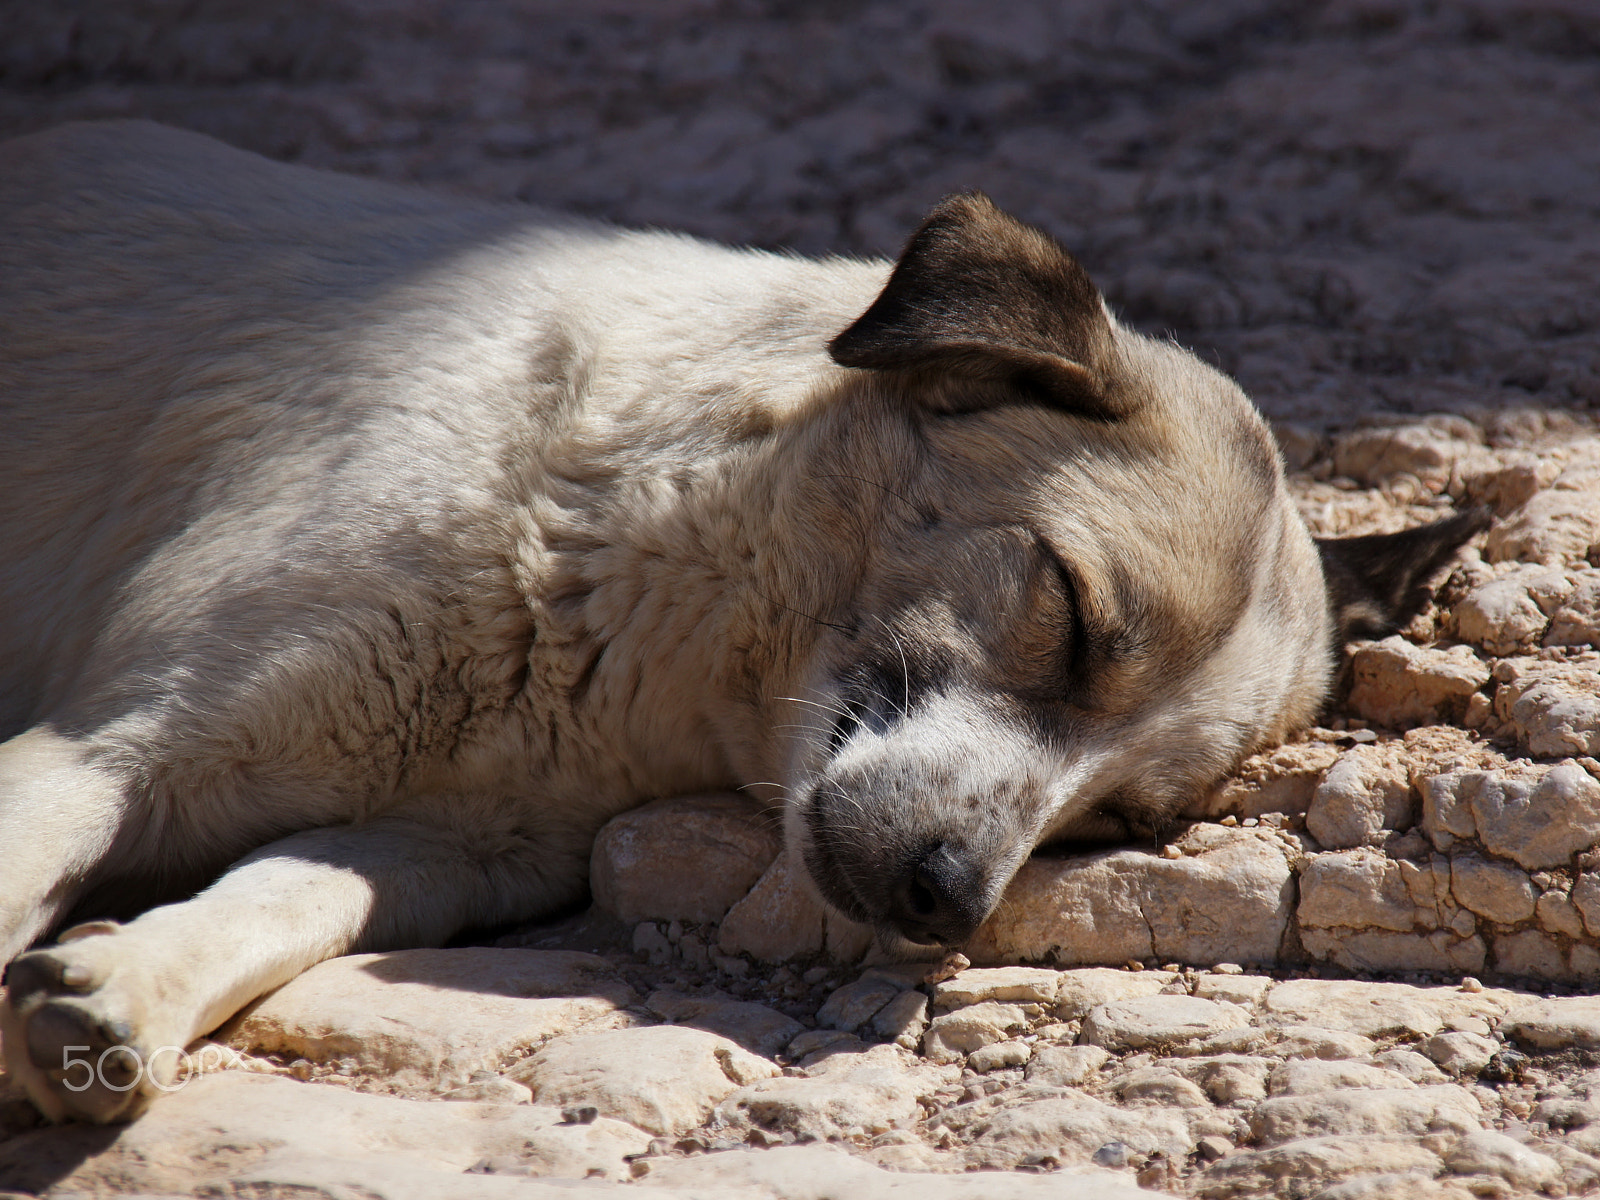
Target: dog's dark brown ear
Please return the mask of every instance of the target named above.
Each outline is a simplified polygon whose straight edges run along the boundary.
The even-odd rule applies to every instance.
[[[1131,401],[1107,388],[1103,366],[1111,351],[1112,329],[1099,292],[1079,263],[1049,235],[1000,211],[985,195],[973,193],[949,196],[934,209],[908,241],[882,293],[861,317],[830,342],[830,354],[841,365],[880,371],[941,372],[1018,387],[1033,401],[1107,419],[1125,415]]]
[[[1491,524],[1492,514],[1487,507],[1479,507],[1430,524],[1395,533],[1336,539],[1317,539],[1332,612],[1341,644],[1353,637],[1386,636],[1419,612],[1428,599],[1427,583],[1465,541]]]

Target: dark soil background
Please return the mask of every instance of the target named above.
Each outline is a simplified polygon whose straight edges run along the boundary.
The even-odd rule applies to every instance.
[[[1170,333],[1238,375],[1271,415],[1326,427],[1370,413],[1600,407],[1600,4],[1593,0],[1011,0],[582,0],[0,0],[0,135],[19,134],[71,118],[138,115],[197,129],[278,158],[808,253],[892,253],[924,209],[947,191],[976,187],[1055,233],[1086,262],[1118,309],[1144,329]]]

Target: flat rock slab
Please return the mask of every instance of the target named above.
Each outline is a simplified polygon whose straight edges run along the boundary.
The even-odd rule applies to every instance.
[[[578,952],[474,947],[346,956],[322,962],[257,1003],[225,1029],[223,1036],[229,1046],[247,1053],[343,1065],[345,1073],[382,1080],[384,1087],[401,1090],[440,1091],[465,1084],[475,1071],[497,1071],[553,1037],[571,1031],[636,999],[633,991],[603,958]]]
[[[1057,1200],[1066,1195],[1075,1200],[1149,1200],[1152,1194],[1101,1172],[1086,1176],[1070,1172],[1035,1175],[986,1173],[955,1175],[881,1170],[835,1147],[809,1146],[758,1151],[738,1151],[660,1162],[643,1179],[643,1189],[660,1187],[672,1194],[712,1199],[726,1195],[729,1200],[999,1200]],[[636,1190],[634,1196],[654,1196],[654,1190]]]
[[[1373,1037],[1400,1034],[1426,1036],[1439,1032],[1452,1017],[1498,1018],[1512,1001],[1514,994],[1490,989],[1473,993],[1445,987],[1420,988],[1394,983],[1302,979],[1282,982],[1269,991],[1262,1006],[1268,1020],[1284,1024],[1306,1024]]]
[[[1600,996],[1575,997],[1540,1000],[1514,1007],[1507,1015],[1502,1028],[1505,1035],[1526,1046],[1538,1049],[1554,1049],[1573,1047],[1592,1050],[1600,1047]]]
[[[1152,959],[1197,964],[1276,961],[1293,911],[1293,876],[1283,844],[1264,830],[1195,826],[1174,844],[1182,856],[1170,858],[1140,850],[1119,850],[1068,859],[1034,857],[1020,868],[998,909],[966,948],[974,962],[1053,961],[1065,964],[1101,964]]]
[[[609,821],[597,838],[591,854],[590,882],[596,904],[629,924],[647,920],[718,921],[749,892],[781,850],[782,840],[780,822],[748,798],[733,793],[714,793],[659,800]]]
[[[716,1104],[738,1087],[779,1074],[779,1067],[725,1038],[700,1030],[669,1025],[572,1035],[555,1039],[508,1075],[533,1090],[535,1102],[563,1107],[592,1105],[602,1115],[616,1118],[659,1135],[678,1134],[698,1127],[709,1117]]]
[[[363,1094],[342,1088],[238,1071],[199,1077],[158,1104],[131,1126],[108,1129],[77,1127],[41,1130],[0,1145],[0,1186],[31,1191],[53,1185],[57,1190],[93,1194],[152,1193],[192,1194],[210,1189],[239,1195],[350,1194],[401,1198],[510,1195],[509,1181],[462,1174],[481,1163],[498,1163],[502,1172],[528,1175],[628,1177],[623,1156],[645,1152],[650,1136],[636,1128],[601,1118],[587,1124],[563,1124],[561,1111],[544,1106],[433,1102]],[[518,1194],[545,1195],[543,1188]]]
[[[1082,1042],[1115,1051],[1171,1046],[1198,1041],[1224,1031],[1244,1028],[1251,1023],[1249,1013],[1241,1007],[1182,994],[1148,996],[1113,1002],[1093,1009],[1083,1023]]]

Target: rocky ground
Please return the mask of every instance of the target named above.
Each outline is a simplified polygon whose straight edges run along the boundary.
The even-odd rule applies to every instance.
[[[283,158],[808,252],[889,252],[940,193],[973,185],[1062,236],[1134,324],[1171,333],[1239,376],[1275,423],[1306,519],[1321,534],[1394,528],[1473,502],[1497,517],[1405,633],[1355,651],[1347,695],[1322,729],[1249,762],[1161,844],[1031,863],[967,954],[980,965],[876,963],[861,931],[820,911],[795,884],[769,824],[725,796],[672,801],[614,823],[595,851],[597,908],[580,918],[473,946],[325,963],[217,1034],[186,1084],[128,1130],[38,1129],[16,1100],[0,1107],[0,1184],[28,1192],[439,1197],[607,1192],[716,1197],[1133,1195],[1359,1198],[1566,1195],[1600,1191],[1600,917],[1600,222],[1600,9],[1586,0],[1457,0],[967,2],[408,0],[0,0],[0,135],[79,116],[153,115]]]

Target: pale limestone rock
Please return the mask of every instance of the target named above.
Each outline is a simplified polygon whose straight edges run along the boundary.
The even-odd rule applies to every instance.
[[[1265,1097],[1267,1078],[1274,1065],[1272,1059],[1236,1053],[1205,1056],[1162,1058],[1154,1065],[1174,1072],[1198,1086],[1211,1101],[1222,1106],[1252,1103]]]
[[[1300,917],[1302,946],[1315,958],[1329,959],[1353,971],[1423,969],[1471,971],[1482,968],[1486,951],[1471,915],[1457,908],[1449,893],[1449,864],[1441,858],[1418,861],[1391,858],[1372,848],[1317,855],[1302,871]]]
[[[1587,933],[1592,937],[1600,938],[1600,874],[1591,868],[1580,873],[1571,893],[1571,902],[1581,915]]]
[[[1103,1047],[1090,1045],[1074,1046],[1047,1045],[1036,1048],[1026,1068],[1025,1077],[1028,1083],[1040,1086],[1076,1087],[1094,1080],[1111,1055]]]
[[[1109,1089],[1124,1103],[1135,1106],[1156,1106],[1172,1108],[1210,1108],[1210,1101],[1200,1086],[1177,1071],[1165,1065],[1151,1065],[1124,1071],[1110,1082]]]
[[[1195,983],[1193,994],[1203,999],[1223,1001],[1247,1007],[1258,1004],[1274,982],[1270,977],[1250,975],[1229,975],[1207,974],[1199,977]]]
[[[533,1089],[536,1103],[556,1106],[593,1105],[600,1113],[659,1135],[683,1133],[705,1122],[718,1102],[741,1086],[778,1074],[778,1067],[724,1038],[701,1030],[664,1026],[575,1035],[554,1039],[509,1075]]]
[[[1470,1090],[1450,1083],[1432,1086],[1385,1089],[1348,1088],[1307,1095],[1283,1095],[1266,1099],[1248,1115],[1252,1136],[1263,1146],[1277,1145],[1309,1137],[1354,1135],[1422,1138],[1478,1131],[1482,1115],[1480,1104]]]
[[[1055,1008],[1056,1015],[1063,1021],[1077,1020],[1085,1016],[1096,1006],[1117,1001],[1158,994],[1173,984],[1178,976],[1170,972],[1156,971],[1130,971],[1101,967],[1070,969],[1060,972]]]
[[[497,1070],[551,1038],[569,1032],[634,1000],[634,993],[605,959],[577,952],[471,947],[413,950],[346,956],[321,962],[249,1008],[227,1028],[225,1039],[232,1048],[254,1055],[276,1055],[322,1063],[350,1059],[357,1074],[403,1091],[437,1091],[465,1085],[475,1071]]]
[[[1565,947],[1560,940],[1538,930],[1527,929],[1496,935],[1492,941],[1495,966],[1498,971],[1509,976],[1539,979],[1563,980],[1572,978],[1573,973]]]
[[[1323,741],[1303,741],[1278,747],[1247,758],[1234,773],[1206,795],[1185,809],[1183,816],[1194,819],[1214,819],[1230,813],[1240,817],[1259,817],[1269,812],[1304,813],[1322,774],[1339,756],[1339,747]]]
[[[971,968],[935,985],[933,996],[934,1008],[944,1010],[988,1000],[1050,1004],[1055,1001],[1063,973],[1054,969],[1019,966],[993,968]]]
[[[1272,1069],[1266,1086],[1272,1095],[1304,1096],[1351,1089],[1384,1090],[1413,1087],[1413,1083],[1395,1071],[1356,1061],[1328,1061],[1317,1059],[1293,1059],[1282,1062]]]
[[[646,1007],[666,1021],[720,1035],[763,1057],[770,1058],[789,1044],[805,1027],[792,1018],[762,1004],[735,1000],[727,996],[693,997],[667,990],[659,990],[648,997]]]
[[[1012,1032],[1026,1029],[1029,1020],[1020,1006],[993,1001],[985,1001],[935,1016],[930,1022],[923,1039],[924,1053],[935,1062],[952,1062],[986,1045],[1006,1039]]]
[[[1465,474],[1477,474],[1493,466],[1493,461],[1468,423],[1421,422],[1384,428],[1361,429],[1338,435],[1333,441],[1331,453],[1333,472],[1372,487],[1405,475],[1416,479],[1429,494],[1440,494],[1448,489],[1453,477],[1458,480]]]
[[[1022,866],[998,908],[966,949],[975,961],[1046,959],[1067,963],[1106,963],[1151,958],[1190,963],[1275,961],[1291,915],[1293,879],[1283,844],[1266,831],[1201,824],[1193,827],[1173,843],[1183,854],[1174,860],[1141,850],[1125,849],[1062,860],[1034,857]]]
[[[1307,1058],[1334,1061],[1366,1059],[1377,1052],[1378,1046],[1371,1038],[1342,1029],[1330,1029],[1312,1024],[1290,1024],[1280,1028],[1269,1048],[1272,1054],[1287,1059]]]
[[[1434,1035],[1421,1044],[1421,1051],[1445,1072],[1456,1077],[1476,1078],[1500,1047],[1498,1043],[1482,1035],[1464,1031],[1451,1031]]]
[[[1545,646],[1567,646],[1600,648],[1600,570],[1587,569],[1574,574],[1575,584],[1573,592],[1552,614],[1544,640]]]
[[[1530,870],[1566,865],[1575,853],[1600,841],[1600,783],[1577,763],[1571,760],[1547,769],[1518,763],[1502,771],[1469,770],[1448,772],[1426,778],[1421,784],[1424,801],[1422,827],[1437,849],[1447,849],[1460,840],[1476,837],[1494,855],[1512,860]]]
[[[1392,1071],[1416,1086],[1426,1086],[1451,1082],[1451,1077],[1442,1072],[1433,1062],[1420,1053],[1401,1047],[1395,1047],[1374,1055],[1371,1061],[1373,1065]]]
[[[873,1032],[879,1037],[909,1050],[918,1046],[928,1024],[928,999],[921,991],[908,990],[899,993],[872,1018]]]
[[[1097,1007],[1084,1019],[1082,1039],[1085,1043],[1104,1047],[1113,1051],[1159,1047],[1200,1040],[1222,1031],[1241,1028],[1250,1024],[1248,1012],[1236,1006],[1177,994],[1148,996],[1114,1002]]]
[[[526,1086],[505,1078],[493,1077],[472,1082],[443,1094],[440,1098],[449,1101],[494,1103],[501,1104],[524,1104],[532,1102],[532,1091]]]
[[[984,1074],[1001,1069],[1023,1066],[1030,1060],[1032,1052],[1031,1047],[1022,1041],[1010,1040],[991,1044],[980,1048],[969,1055],[966,1065],[975,1072]]]
[[[1493,673],[1500,682],[1493,701],[1494,716],[1534,757],[1553,758],[1575,755],[1600,756],[1600,655],[1591,654],[1561,663],[1529,659],[1506,659],[1497,664]]]
[[[1521,565],[1476,587],[1451,610],[1457,636],[1499,657],[1525,652],[1541,643],[1551,615],[1574,592],[1575,580],[1569,573],[1551,566]],[[1487,671],[1479,684],[1487,682]]]
[[[781,962],[825,952],[838,961],[857,961],[872,944],[871,927],[851,921],[827,907],[817,895],[804,870],[785,853],[779,854],[747,895],[732,906],[721,923],[719,945],[724,954],[745,953],[760,961]]]
[[[614,817],[598,833],[591,855],[590,881],[595,903],[628,923],[650,920],[719,921],[756,883],[782,848],[781,826],[750,799],[731,793],[712,793],[660,800]]]
[[[1554,765],[1532,788],[1482,787],[1470,797],[1482,844],[1493,853],[1511,859],[1530,870],[1567,864],[1574,853],[1600,843],[1600,783],[1577,763],[1571,760]]]
[[[1540,491],[1550,486],[1561,473],[1561,465],[1549,458],[1526,452],[1501,453],[1503,462],[1469,474],[1464,479],[1467,495],[1473,502],[1491,505],[1499,516],[1505,517],[1519,508]]]
[[[39,1131],[0,1145],[0,1176],[6,1186],[39,1189],[50,1183],[69,1193],[107,1194],[351,1195],[440,1200],[514,1193],[464,1186],[463,1172],[484,1159],[501,1160],[523,1174],[628,1178],[624,1156],[646,1151],[649,1135],[604,1117],[587,1124],[564,1124],[559,1110],[548,1106],[433,1102],[374,1095],[265,1075],[225,1072],[200,1077],[166,1097],[109,1143],[100,1130],[87,1127]],[[515,1194],[538,1200],[571,1194],[522,1179]]]
[[[1459,854],[1450,859],[1450,885],[1453,896],[1464,907],[1488,920],[1507,926],[1526,920],[1534,915],[1538,893],[1525,873],[1510,865],[1486,859],[1474,854]]]
[[[1415,808],[1402,743],[1354,747],[1331,765],[1318,785],[1306,813],[1306,828],[1322,847],[1337,849],[1380,844],[1386,831],[1409,828],[1415,818]]]
[[[1559,891],[1553,890],[1541,894],[1536,902],[1536,918],[1541,928],[1549,932],[1565,934],[1570,937],[1584,937],[1586,932],[1582,915],[1570,899]]]
[[[1500,1177],[1513,1187],[1531,1192],[1541,1190],[1561,1180],[1562,1172],[1558,1163],[1552,1158],[1518,1142],[1505,1134],[1488,1130],[1478,1130],[1466,1134],[1442,1155],[1445,1168],[1459,1175],[1491,1175]]]
[[[1066,1171],[1039,1175],[1005,1173],[939,1174],[884,1170],[836,1146],[813,1145],[661,1159],[629,1195],[648,1197],[657,1186],[676,1200],[828,1200],[903,1200],[914,1196],[921,1200],[1059,1200],[1066,1186],[1074,1200],[1150,1200],[1150,1193],[1106,1173],[1079,1176]]]
[[[1348,700],[1351,710],[1367,720],[1389,727],[1403,727],[1446,720],[1459,721],[1466,711],[1469,700],[1491,679],[1491,669],[1467,646],[1419,647],[1397,634],[1358,648],[1350,659],[1352,684]]]
[[[868,1022],[903,990],[891,982],[879,979],[861,979],[835,990],[822,1005],[817,1014],[817,1022],[825,1027],[854,1032]]]
[[[1492,562],[1515,561],[1553,565],[1576,564],[1582,560],[1590,547],[1600,541],[1600,481],[1590,477],[1568,480],[1564,474],[1552,487],[1533,496],[1517,511],[1490,529],[1483,554]]]
[[[1215,1200],[1289,1193],[1279,1190],[1292,1182],[1295,1189],[1305,1195],[1322,1194],[1327,1187],[1357,1176],[1380,1174],[1423,1180],[1437,1173],[1441,1165],[1438,1156],[1415,1141],[1374,1137],[1331,1136],[1306,1138],[1267,1148],[1239,1151],[1208,1166],[1197,1178],[1195,1194],[1207,1200]],[[1408,1185],[1391,1191],[1390,1197],[1412,1194]]]
[[[1480,972],[1487,962],[1488,950],[1484,939],[1475,933],[1463,936],[1448,930],[1426,932],[1398,933],[1381,930],[1310,929],[1303,932],[1302,945],[1315,960],[1332,962],[1348,970],[1364,972],[1387,972],[1411,970],[1428,970],[1444,972]]]
[[[833,1055],[819,1072],[804,1076],[781,1076],[759,1081],[731,1093],[717,1106],[715,1122],[737,1128],[759,1128],[776,1135],[791,1134],[804,1140],[830,1140],[876,1136],[893,1129],[913,1127],[921,1116],[921,1102],[928,1100],[943,1080],[939,1072],[912,1068],[890,1048],[877,1048],[873,1053]]]
[[[1265,1019],[1290,1024],[1313,1024],[1372,1037],[1408,1034],[1425,1037],[1440,1031],[1452,1017],[1496,1018],[1504,1012],[1513,994],[1490,989],[1472,994],[1447,987],[1414,987],[1398,983],[1300,979],[1281,982],[1269,992],[1263,1004]]]
[[[1541,1050],[1574,1048],[1591,1050],[1600,1048],[1600,996],[1577,996],[1532,1001],[1515,1007],[1508,1013],[1501,1028],[1506,1037],[1526,1046]]]
[[[988,1164],[1007,1168],[1039,1156],[1051,1156],[1064,1163],[1087,1163],[1107,1143],[1120,1142],[1136,1155],[1160,1153],[1180,1161],[1194,1146],[1188,1111],[1154,1107],[1122,1109],[1074,1091],[1063,1095],[1004,1106],[976,1125],[974,1147]]]
[[[1308,862],[1301,876],[1301,901],[1298,912],[1302,928],[1385,929],[1400,932],[1436,927],[1434,877],[1439,873],[1432,862],[1418,868],[1429,876],[1418,890],[1412,888],[1400,861],[1388,857],[1378,850],[1365,848],[1317,855]],[[1419,900],[1426,898],[1429,907],[1419,912]],[[1444,871],[1445,887],[1449,879],[1447,866]]]

